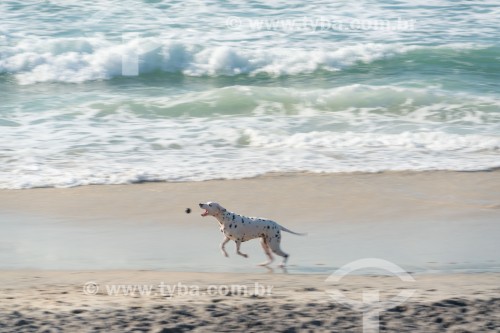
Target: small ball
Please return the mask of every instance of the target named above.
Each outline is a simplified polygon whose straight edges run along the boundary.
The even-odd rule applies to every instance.
[[[191,209],[190,208],[186,208],[185,212],[188,214],[191,213]]]

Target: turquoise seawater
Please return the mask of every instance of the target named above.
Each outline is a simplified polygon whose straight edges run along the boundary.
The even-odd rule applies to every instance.
[[[144,181],[182,181],[249,177],[270,172],[376,172],[390,170],[489,170],[500,166],[500,4],[496,1],[407,1],[361,0],[354,3],[325,1],[132,1],[14,0],[0,2],[0,188],[19,188],[129,183]]]

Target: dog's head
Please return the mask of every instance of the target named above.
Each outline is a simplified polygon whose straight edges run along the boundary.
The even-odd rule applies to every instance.
[[[205,203],[201,203],[199,204],[200,208],[205,209],[205,211],[200,215],[204,217],[209,215],[213,216],[217,216],[221,214],[227,210],[220,205],[220,204],[213,202],[209,202]]]

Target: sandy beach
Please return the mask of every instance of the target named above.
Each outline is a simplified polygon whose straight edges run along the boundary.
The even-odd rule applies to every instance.
[[[272,174],[253,178],[230,180],[218,180],[199,182],[164,182],[127,185],[114,185],[84,186],[69,188],[44,188],[21,190],[0,190],[0,208],[2,212],[20,212],[82,220],[103,219],[137,220],[169,223],[190,221],[184,211],[186,207],[197,208],[196,203],[214,199],[236,211],[258,215],[273,216],[277,219],[299,226],[299,223],[324,223],[353,221],[357,222],[399,219],[403,217],[456,216],[472,213],[498,214],[500,207],[500,190],[497,185],[500,180],[500,170],[486,172],[451,172],[447,171],[319,174],[304,173]],[[195,210],[193,215],[199,216]]]
[[[284,250],[290,252],[289,269],[291,273],[328,273],[348,262],[367,257],[379,257],[396,263],[408,270],[417,272],[486,271],[498,269],[500,200],[500,172],[446,172],[351,174],[282,174],[239,180],[175,183],[150,183],[127,185],[17,190],[0,190],[0,208],[3,250],[0,254],[1,269],[145,269],[179,271],[234,272],[263,273],[262,268],[255,266],[266,259],[257,240],[244,243],[241,248],[249,253],[249,259],[234,255],[234,244],[228,244],[229,260],[220,255],[219,244],[222,238],[216,220],[210,217],[201,218],[198,202],[217,201],[230,210],[244,215],[270,218],[295,231],[309,233],[305,238],[285,233],[282,244]],[[188,207],[193,210],[191,214],[184,213]]]
[[[59,189],[0,190],[1,246],[0,332],[228,332],[232,331],[323,332],[362,332],[362,312],[334,299],[328,291],[335,287],[350,299],[361,300],[365,291],[380,291],[380,300],[387,299],[409,288],[417,292],[402,304],[380,312],[380,330],[390,332],[500,332],[500,278],[498,256],[500,172],[427,172],[423,173],[400,173],[315,175],[311,174],[273,175],[249,179],[182,183],[153,183],[111,186],[93,186]],[[257,241],[245,242],[241,248],[251,256],[247,259],[234,255],[234,244],[228,245],[229,259],[219,253],[220,233],[213,217],[202,218],[196,203],[214,199],[243,214],[272,217],[290,229],[309,234],[304,237],[285,234],[282,247],[292,255],[287,270],[278,269],[276,263],[269,269],[257,266],[265,257]],[[382,272],[346,276],[336,284],[325,282],[329,275],[345,264],[363,258],[380,258],[394,263],[405,269],[416,281],[409,284]],[[187,207],[194,209],[191,214],[184,213]]]
[[[326,284],[324,275],[186,273],[141,271],[1,271],[0,332],[242,332],[362,332],[362,313],[335,301],[326,291],[330,288],[337,288],[354,300],[359,299],[364,291],[380,290],[382,300],[395,295],[403,289],[411,288],[417,291],[414,297],[402,304],[380,312],[380,332],[500,332],[499,274],[479,274],[416,276],[416,282],[409,285],[389,276],[347,276],[339,284]],[[141,293],[138,289],[109,289],[118,286],[131,288],[152,286]],[[162,291],[159,286],[163,283],[166,287]]]

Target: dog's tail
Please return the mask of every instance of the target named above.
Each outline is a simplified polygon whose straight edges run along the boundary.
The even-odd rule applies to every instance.
[[[305,236],[308,234],[306,233],[300,233],[294,232],[280,225],[280,229],[283,231],[293,234],[301,236]]]

